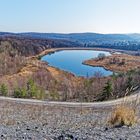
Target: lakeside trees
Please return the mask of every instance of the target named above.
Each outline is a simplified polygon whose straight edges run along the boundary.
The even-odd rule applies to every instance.
[[[103,53],[99,53],[97,58],[98,60],[102,60],[107,56]]]

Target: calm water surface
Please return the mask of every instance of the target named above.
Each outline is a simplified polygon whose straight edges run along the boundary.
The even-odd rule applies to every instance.
[[[61,69],[72,73],[78,76],[90,77],[94,76],[95,73],[98,72],[102,73],[103,76],[107,76],[112,75],[113,72],[107,70],[102,67],[94,67],[82,64],[83,61],[93,58],[95,58],[97,57],[99,53],[103,53],[107,56],[112,55],[108,52],[104,51],[84,50],[62,50],[64,51],[60,51],[50,54],[46,55],[41,58],[42,61],[47,61],[51,67],[52,66],[53,66]]]

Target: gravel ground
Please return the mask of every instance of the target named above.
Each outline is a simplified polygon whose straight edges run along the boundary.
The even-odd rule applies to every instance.
[[[113,128],[108,125],[107,121],[111,114],[112,110],[111,108],[104,108],[100,109],[90,108],[77,108],[59,107],[55,106],[35,105],[27,105],[14,102],[0,101],[0,140],[140,140],[140,128],[139,124],[134,125],[136,126],[130,127],[125,126],[118,128]]]

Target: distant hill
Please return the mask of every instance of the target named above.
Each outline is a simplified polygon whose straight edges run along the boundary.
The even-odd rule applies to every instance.
[[[17,50],[20,54],[24,56],[28,56],[35,55],[49,48],[55,48],[62,47],[60,48],[67,47],[82,47],[82,45],[78,43],[66,40],[50,39],[41,39],[37,38],[25,37],[19,35],[11,34],[7,33],[9,34],[1,35],[0,36],[0,50],[4,47],[8,47],[12,49],[10,50],[14,49]]]
[[[133,34],[128,34],[128,36],[129,36],[135,40],[140,41],[140,34],[135,33]]]
[[[29,37],[45,39],[61,39],[65,40],[64,39],[68,40],[77,41],[84,43],[91,42],[95,42],[100,40],[103,41],[115,41],[113,42],[118,41],[139,41],[140,43],[140,34],[106,34],[90,33],[72,33],[68,34],[52,33],[38,33],[34,32],[20,33],[1,32],[0,31],[0,35],[11,35],[15,36],[17,35]]]
[[[117,49],[132,50],[140,50],[140,34],[107,34],[89,33],[72,33],[68,34],[52,33],[38,33],[34,32],[20,33],[14,33],[4,32],[0,32],[0,36],[6,36],[23,37],[35,39],[44,39],[44,40],[48,39],[60,41],[64,40],[68,42],[72,42],[68,45],[73,44],[77,44],[77,46],[90,47],[96,47],[113,48]]]
[[[20,35],[33,37],[40,38],[49,39],[47,38],[54,39],[65,39],[69,40],[78,41],[84,43],[91,42],[95,42],[100,40],[101,41],[114,41],[112,42],[119,41],[140,41],[140,34],[106,34],[90,33],[75,33],[67,34],[51,33],[20,33]]]
[[[110,42],[121,41],[132,41],[136,39],[132,37],[134,36],[131,36],[123,34],[105,34],[89,33],[76,33],[66,34],[50,33],[20,33],[20,35],[33,37],[37,38],[52,39],[65,39],[75,41],[77,41],[81,43],[92,43],[100,41],[104,42],[108,42],[112,41]]]

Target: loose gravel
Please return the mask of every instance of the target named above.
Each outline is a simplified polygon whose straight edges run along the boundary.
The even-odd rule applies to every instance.
[[[27,105],[18,103],[2,101],[0,103],[0,140],[140,140],[140,128],[139,123],[132,127],[122,126],[124,127],[114,128],[108,125],[108,119],[113,109],[109,109],[81,108],[77,108],[59,107],[55,106],[35,105]]]

